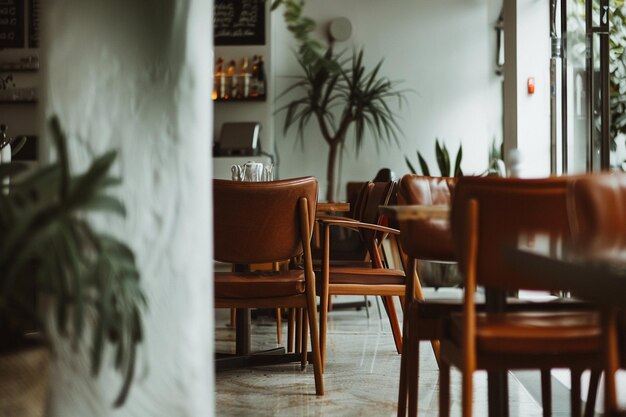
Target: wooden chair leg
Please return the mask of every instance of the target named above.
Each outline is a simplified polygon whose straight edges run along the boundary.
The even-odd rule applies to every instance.
[[[570,395],[571,411],[570,416],[580,417],[582,410],[581,403],[581,377],[582,371],[577,369],[571,369],[571,386]]]
[[[229,326],[233,328],[235,328],[236,324],[236,310],[235,308],[231,308],[230,311],[230,321]]]
[[[472,417],[473,389],[473,372],[465,370],[462,377],[462,417]],[[448,383],[449,386],[449,380]]]
[[[420,342],[418,334],[419,330],[419,325],[416,320],[410,320],[409,325],[409,346],[404,345],[404,350],[408,350],[407,355],[407,369],[408,391],[408,413],[409,417],[416,417],[418,412],[419,386],[419,344]]]
[[[323,373],[325,368],[326,356],[326,345],[327,329],[327,325],[329,306],[329,301],[330,297],[327,291],[324,290],[324,286],[322,286],[322,290],[320,295],[319,328],[319,339],[321,355],[321,368]]]
[[[298,354],[302,352],[302,326],[300,325],[302,322],[302,316],[303,312],[302,308],[298,308],[297,310],[296,317],[296,335],[295,344],[296,342],[295,350]]]
[[[402,339],[400,327],[399,322],[393,301],[393,298],[390,296],[384,296],[383,299],[383,304],[387,313],[391,327],[392,333],[398,354],[402,353]]]
[[[307,364],[308,342],[308,322],[307,313],[308,309],[305,309],[302,315],[302,319],[301,324],[302,330],[301,334],[302,336],[302,344],[301,365],[301,369],[304,370]]]
[[[611,413],[617,414],[617,391],[615,374],[617,372],[619,360],[618,351],[617,323],[615,311],[611,309],[608,309],[602,313],[603,320],[604,334],[605,364],[604,375],[605,389],[604,402],[605,408],[605,415],[612,415]]]
[[[294,341],[295,333],[294,335],[295,327],[295,323],[296,309],[294,308],[290,308],[288,314],[289,315],[288,320],[288,332],[287,339],[288,337],[287,345],[288,343],[287,350],[289,352],[294,352]]]
[[[276,318],[277,326],[277,344],[282,344],[282,323],[281,308],[276,308],[276,312],[277,320]]]
[[[585,417],[594,417],[595,413],[595,405],[597,397],[597,393],[599,385],[599,381],[602,373],[600,370],[592,370],[590,376],[589,386],[588,390],[587,401],[585,405],[585,409],[584,414]]]
[[[551,373],[550,369],[541,369],[541,392],[543,415],[545,417],[551,417],[552,403],[551,378]]]
[[[314,295],[308,293],[307,298],[307,302],[308,308],[307,308],[311,339],[312,353],[313,357],[314,371],[316,390],[316,395],[324,395],[323,374],[323,367],[320,346],[318,322],[317,321],[317,301]]]
[[[431,344],[434,356],[438,367],[442,366],[441,365],[440,352],[440,341],[438,340],[431,340]]]
[[[442,361],[439,369],[440,375],[439,407],[440,411],[439,417],[449,417],[450,413],[450,365]]]
[[[409,332],[405,331],[403,334],[403,342],[404,350],[401,356],[400,373],[399,383],[398,400],[397,417],[406,417],[408,380],[407,371],[407,363],[408,359],[407,357],[412,350],[411,344],[407,337]]]

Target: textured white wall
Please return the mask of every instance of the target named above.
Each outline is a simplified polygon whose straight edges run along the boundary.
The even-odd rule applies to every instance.
[[[65,346],[60,349],[53,371],[50,417],[123,416],[212,416],[213,389],[211,252],[210,141],[212,127],[210,74],[212,63],[212,0],[54,0],[47,3],[44,19],[47,57],[42,66],[47,96],[43,103],[46,115],[57,114],[71,138],[71,151],[81,170],[91,157],[112,148],[121,150],[116,169],[125,181],[119,192],[129,211],[126,220],[104,223],[109,231],[125,239],[135,251],[142,274],[142,282],[149,301],[149,311],[145,317],[145,342],[141,345],[136,379],[125,408],[113,411],[111,404],[122,381],[107,365],[97,381],[89,376],[88,352],[84,349],[74,353]]]
[[[390,167],[399,175],[409,172],[404,161],[405,154],[417,165],[417,149],[425,156],[432,170],[437,173],[434,148],[435,138],[444,140],[454,157],[461,142],[464,149],[463,169],[468,173],[486,170],[489,145],[494,137],[501,141],[502,117],[500,77],[495,75],[495,31],[493,26],[499,15],[501,0],[393,0],[384,2],[376,0],[318,0],[306,2],[305,15],[312,17],[323,27],[332,18],[345,16],[353,23],[353,35],[349,41],[339,44],[339,48],[364,47],[366,60],[371,66],[384,57],[382,72],[393,80],[403,81],[398,88],[413,90],[406,94],[409,104],[396,110],[403,133],[399,145],[381,145],[379,153],[369,137],[358,158],[355,153],[353,139],[348,140],[342,175],[343,182],[374,177],[380,167]],[[284,113],[275,117],[274,131],[281,158],[280,176],[285,177],[310,174],[320,177],[320,195],[324,195],[326,161],[328,150],[315,123],[311,123],[306,133],[304,150],[296,140],[295,130],[283,137],[282,128]],[[293,82],[293,76],[301,73],[293,56],[294,43],[292,35],[286,30],[281,12],[274,12],[272,16],[272,53],[274,94],[278,95]],[[278,101],[278,107],[286,101]]]
[[[517,145],[521,155],[521,175],[525,177],[538,177],[550,175],[550,72],[549,4],[545,0],[517,0],[517,112],[518,132]],[[527,81],[529,77],[535,77],[535,94],[527,94]]]

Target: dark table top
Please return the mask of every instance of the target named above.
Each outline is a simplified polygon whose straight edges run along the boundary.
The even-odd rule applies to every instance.
[[[596,245],[588,244],[586,249],[576,249],[560,241],[555,244],[539,245],[530,247],[520,244],[513,244],[505,249],[508,260],[524,273],[532,285],[534,279],[537,284],[547,285],[572,292],[576,297],[601,304],[608,304],[621,307],[626,307],[626,249],[603,245]]]

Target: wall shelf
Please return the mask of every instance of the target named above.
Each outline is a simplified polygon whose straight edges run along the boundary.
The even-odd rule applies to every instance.
[[[213,102],[219,102],[223,103],[228,102],[264,102],[266,101],[266,97],[265,95],[263,96],[254,97],[242,98],[218,99],[213,99]]]
[[[0,103],[7,104],[34,103],[38,102],[38,93],[36,88],[32,87],[27,87],[25,88],[9,88],[4,90],[0,90]]]
[[[33,56],[26,57],[19,60],[13,61],[6,61],[0,62],[0,72],[4,73],[11,72],[36,72],[40,70],[40,65],[38,57],[33,55]]]
[[[13,105],[30,104],[34,104],[38,103],[38,100],[10,100],[0,99],[0,104],[5,105]]]

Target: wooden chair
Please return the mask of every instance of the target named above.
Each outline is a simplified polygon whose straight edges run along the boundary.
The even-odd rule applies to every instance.
[[[418,396],[420,341],[430,341],[437,363],[439,363],[439,340],[442,321],[446,319],[453,313],[462,312],[463,302],[463,288],[456,288],[427,292],[423,290],[419,274],[419,262],[424,260],[448,264],[457,262],[448,219],[423,218],[403,221],[399,222],[401,249],[404,254],[407,283],[405,299],[405,313],[403,325],[403,350],[401,363],[398,408],[398,417],[405,417],[408,399],[408,416],[417,416]],[[431,177],[408,174],[401,179],[398,189],[398,201],[400,205],[450,205],[456,179],[451,178]],[[590,308],[588,304],[573,300],[555,299],[543,304],[541,308],[550,310]],[[543,371],[542,401],[547,416],[550,412],[550,377],[549,370]],[[537,309],[538,303],[509,297],[510,309],[519,310]],[[476,294],[476,305],[479,310],[484,309],[484,295]]]
[[[448,316],[453,311],[461,311],[461,298],[438,297],[426,299],[418,275],[418,260],[424,260],[449,263],[456,262],[448,220],[434,219],[425,219],[416,221],[399,221],[400,239],[407,279],[405,298],[405,313],[403,323],[403,349],[401,361],[398,408],[398,417],[406,416],[408,394],[409,416],[417,416],[419,365],[419,345],[421,340],[430,340],[436,359],[439,363],[439,331],[441,319]],[[398,189],[398,204],[403,205],[449,205],[451,201],[451,192],[455,183],[454,178],[431,177],[408,174],[401,179]]]
[[[383,296],[383,303],[388,315],[398,353],[401,353],[402,346],[400,326],[391,296],[403,296],[405,291],[405,280],[404,271],[386,268],[382,259],[380,245],[388,234],[399,234],[397,230],[380,225],[383,217],[379,214],[378,206],[387,204],[395,190],[396,182],[368,182],[361,195],[362,203],[358,203],[361,210],[356,215],[356,220],[325,219],[321,221],[324,227],[324,254],[321,271],[320,294],[320,339],[322,354],[322,361],[325,362],[326,328],[329,300],[331,295],[366,295]],[[368,250],[369,258],[369,265],[355,265],[341,266],[331,265],[329,255],[332,250],[329,237],[331,227],[342,227],[358,230]]]
[[[571,397],[572,415],[580,416],[580,373],[585,369],[597,369],[603,366],[602,334],[598,314],[586,311],[510,311],[498,309],[496,303],[490,303],[488,312],[477,312],[475,299],[476,285],[483,285],[488,292],[500,293],[497,302],[503,301],[505,292],[522,289],[557,290],[540,286],[530,287],[524,277],[506,262],[503,251],[506,246],[515,244],[523,232],[529,237],[538,231],[566,237],[570,234],[566,208],[566,192],[567,178],[529,180],[506,178],[494,178],[462,177],[456,183],[451,216],[452,230],[457,256],[465,277],[465,287],[463,313],[451,315],[442,330],[441,341],[440,386],[440,416],[449,416],[450,365],[457,367],[463,373],[462,396],[463,417],[472,416],[472,378],[474,370],[502,371],[513,369],[548,369],[556,367],[569,368],[572,372],[572,393]]]
[[[315,214],[318,188],[315,177],[302,178],[268,182],[244,182],[217,180],[213,182],[214,202],[214,229],[215,235],[214,258],[219,261],[242,265],[286,260],[302,256],[304,261],[302,268],[271,272],[223,272],[215,274],[215,307],[220,308],[262,308],[295,307],[306,309],[310,329],[316,392],[317,396],[324,393],[317,315],[315,277],[312,266],[310,243]],[[307,349],[304,345],[301,365],[304,370],[307,360]],[[306,325],[303,331],[306,335]]]
[[[610,257],[612,253],[623,252],[626,248],[626,175],[595,174],[575,179],[570,183],[568,193],[568,202],[569,216],[572,229],[572,241],[577,249],[586,253],[603,253]],[[615,329],[606,328],[604,333],[610,336],[606,341],[605,350],[605,356],[607,360],[604,370],[609,377],[605,378],[605,411],[607,415],[619,415],[617,408],[616,387],[614,375],[619,366],[626,367],[626,318],[623,311],[618,315],[614,309],[608,307],[605,311],[609,323],[616,323],[619,333],[615,336]],[[592,373],[590,380],[587,408],[592,414],[595,403],[600,374],[599,370]]]

